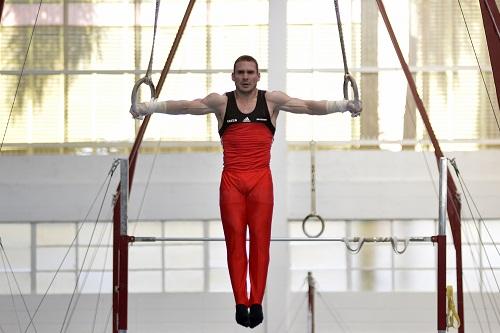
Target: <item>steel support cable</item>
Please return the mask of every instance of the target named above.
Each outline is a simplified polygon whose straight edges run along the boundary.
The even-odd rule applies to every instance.
[[[157,143],[155,153],[152,161],[149,170],[144,190],[142,194],[138,210],[135,221],[136,222],[133,227],[130,234],[134,235],[136,232],[139,223],[138,223],[143,210],[144,205],[146,196],[151,182],[152,175],[159,153],[160,146],[162,142],[161,136]],[[148,68],[145,76],[151,76],[147,74],[150,74],[152,70],[154,51],[155,39],[157,28],[160,0],[157,0],[156,3],[155,17],[154,28],[154,33],[151,53]],[[154,100],[158,97],[160,92],[156,93],[153,99]],[[134,100],[131,102],[134,103]]]
[[[156,90],[151,78],[154,55],[154,51],[157,29],[160,4],[160,0],[156,0],[155,15],[154,25],[153,30],[153,38],[150,56],[147,70],[144,77],[136,82],[133,88],[131,99],[131,108],[135,108],[136,103],[137,99],[137,94],[139,86],[143,83],[147,83],[150,87],[151,93],[151,100],[157,99]],[[148,176],[145,187],[139,207],[137,216],[136,221],[138,221],[142,211],[145,200],[146,194],[150,184],[151,175],[155,165],[160,145],[162,140],[161,137],[158,141],[157,147],[152,164],[149,171]],[[138,224],[135,224],[131,234],[135,233]],[[139,117],[141,118],[136,119],[143,119],[143,117]]]
[[[318,295],[320,300],[322,301],[326,308],[328,312],[336,322],[342,332],[350,332],[350,331],[341,317],[334,308],[332,309],[326,300],[323,296],[321,292],[317,291],[316,290],[317,295]]]
[[[13,308],[15,313],[17,324],[18,324],[19,332],[22,332],[21,325],[18,312],[16,306],[15,302],[14,295],[8,274],[8,271],[4,256],[4,251],[3,246],[0,238],[0,245],[2,249],[2,251],[0,251],[0,256],[1,256],[5,274],[6,280],[8,285],[12,303]],[[28,309],[26,307],[27,313],[31,316]],[[0,331],[3,332],[2,328]]]
[[[103,333],[105,333],[109,330],[107,329],[111,321],[112,311],[112,304],[109,308],[109,309],[106,319],[104,327]],[[112,329],[112,328],[113,327],[109,328]]]
[[[317,285],[316,292],[319,297],[323,302],[331,316],[332,316],[337,323],[337,324],[341,329],[344,332],[348,332],[350,331],[342,318],[335,308],[331,308],[328,303],[323,297],[322,293],[320,291],[321,288],[319,283],[316,280],[316,287]]]
[[[68,256],[71,249],[75,243],[84,224],[91,212],[99,196],[103,190],[106,185],[106,182],[110,183],[113,174],[117,166],[118,166],[117,161],[114,162],[110,170],[106,176],[92,202],[85,216],[77,230],[75,236],[69,246],[53,276],[41,299],[38,303],[32,318],[31,318],[29,323],[24,332],[26,333],[29,327],[35,318],[39,310],[54,282],[57,275],[60,271],[65,261]]]
[[[25,67],[32,42],[37,25],[38,19],[40,12],[41,7],[43,3],[43,0],[40,0],[39,2],[35,19],[30,36],[27,49],[25,55],[22,66],[21,71],[16,87],[12,104],[9,113],[6,126],[4,131],[2,140],[0,144],[0,153],[1,153],[5,139],[8,128],[18,93],[23,76]]]
[[[158,98],[160,94],[167,75],[168,75],[170,68],[179,45],[193,7],[196,0],[190,0],[184,16],[177,33],[161,74],[155,90],[154,100]],[[129,166],[130,170],[129,175],[129,192],[131,192],[135,170],[136,161],[139,150],[141,144],[151,116],[150,114],[144,118],[137,136],[129,155]],[[148,176],[148,181],[144,190],[137,218],[138,220],[142,210],[147,190],[158,153],[158,149],[162,140],[160,139],[157,146],[157,150]],[[155,33],[156,31],[159,1],[158,0],[155,16]],[[149,67],[152,66],[153,50],[152,50],[148,67],[148,72],[150,71]],[[117,195],[119,195],[119,189],[117,189]],[[153,39],[153,49],[154,47],[154,37]]]
[[[123,263],[119,261],[120,252],[119,247],[123,239],[119,232],[120,216],[120,194],[122,185],[120,181],[120,185],[116,189],[116,201],[113,210],[113,224],[114,228],[113,237],[113,286],[117,286],[119,282],[120,269],[127,267],[128,263]],[[156,87],[154,98],[158,98],[166,78],[171,66],[189,18],[196,0],[190,0],[174,40],[168,56]],[[129,165],[128,188],[128,193],[130,193],[132,188],[138,154],[148,123],[151,118],[151,114],[144,118],[137,134],[128,159]],[[118,331],[118,327],[122,325],[126,326],[127,318],[124,309],[127,304],[128,292],[117,292],[113,291],[112,322],[113,332]],[[123,312],[124,318],[120,317]],[[114,317],[116,313],[117,318]]]
[[[97,254],[101,247],[104,236],[108,228],[108,224],[106,224],[104,229],[100,233],[96,249],[93,251],[91,259],[88,266],[87,271],[83,271],[87,273],[84,278],[84,279],[79,288],[80,291],[77,290],[76,294],[77,296],[68,318],[66,327],[63,332],[67,332],[72,319],[75,312],[81,296],[81,291],[85,286],[90,275],[88,274],[91,270],[95,261]],[[92,244],[93,234],[89,241],[89,248]],[[101,291],[99,289],[98,298],[100,298]],[[106,247],[106,254],[109,248],[110,247]],[[94,227],[94,231],[98,221],[95,221],[96,225]],[[81,267],[84,268],[84,262]],[[98,309],[96,306],[95,313]],[[101,273],[104,274],[104,272]],[[102,281],[102,275],[101,278]]]
[[[500,256],[500,251],[491,234],[488,227],[481,214],[472,195],[469,190],[468,187],[459,170],[455,159],[453,159],[452,161],[451,159],[451,164],[454,169],[458,179],[462,182],[465,189],[464,195],[465,194],[469,196],[478,216],[479,214],[480,222],[483,222],[483,225],[499,256]]]
[[[497,287],[497,291],[500,292],[500,286],[496,277],[494,273],[493,264],[492,266],[491,261],[482,238],[481,235],[480,231],[473,214],[468,201],[467,196],[464,196],[467,204],[467,208],[469,208],[469,213],[471,214],[474,227],[478,236],[480,246],[483,250],[487,261],[488,261],[488,267],[490,270],[492,274],[495,281],[495,283]],[[459,183],[463,191],[462,183],[460,179],[459,178]]]
[[[139,206],[138,211],[136,218],[136,222],[138,222],[142,213],[143,207],[145,202],[145,198],[149,188],[153,171],[156,164],[157,159],[159,152],[160,146],[162,142],[161,136],[157,143],[155,153],[151,165],[149,169],[148,176],[146,181],[145,186],[141,199]],[[146,75],[150,77],[152,70],[154,51],[155,39],[157,28],[160,0],[157,0],[155,14],[154,33],[152,47],[149,63]],[[133,228],[131,234],[135,234],[138,224],[139,223],[135,223]],[[153,100],[156,100],[157,96],[153,96]],[[131,103],[136,103],[133,99]],[[159,93],[156,95],[159,96]]]
[[[485,253],[489,268],[492,274],[494,280],[497,287],[497,291],[500,292],[500,288],[492,266],[491,261],[487,252],[478,227],[469,203],[467,195],[465,197],[466,203],[472,218],[473,224],[479,239],[480,247]],[[493,306],[494,313],[496,317],[498,323],[500,324],[500,320],[499,316],[500,310],[500,306],[498,305],[495,297],[491,297],[490,293],[486,292],[490,302]],[[483,282],[482,274],[481,274],[479,265],[475,259],[475,257],[471,248],[471,253],[475,265],[479,266],[479,281]],[[463,192],[465,193],[464,188],[462,181],[462,179],[458,171],[457,175],[459,182]],[[457,173],[456,163],[453,162],[455,170]],[[469,230],[470,235],[474,233]],[[487,286],[491,289],[492,290],[491,286]],[[468,227],[470,230],[471,228],[469,225]],[[481,296],[483,296],[482,291],[481,292]],[[468,245],[471,247],[470,242]],[[469,236],[466,234],[467,238]],[[488,284],[490,282],[487,280]]]
[[[18,324],[19,332],[22,332],[21,327],[21,325],[18,312],[16,306],[15,302],[14,295],[8,274],[7,266],[5,262],[3,250],[2,252],[1,250],[0,255],[2,259],[3,269],[4,267],[5,276],[8,286],[10,294],[13,309],[15,313],[17,324]],[[3,332],[2,328],[0,331]],[[0,238],[0,242],[1,244],[1,240]],[[1,329],[1,324],[0,327]]]
[[[142,195],[138,210],[135,221],[136,222],[134,225],[130,234],[134,235],[136,232],[137,227],[139,224],[139,220],[142,214],[146,196],[150,185],[151,183],[151,179],[154,168],[156,164],[157,158],[159,154],[159,150],[162,139],[160,138],[157,143],[156,150],[154,155],[153,160],[149,169],[148,175]]]
[[[160,4],[160,0],[156,0],[155,16],[153,32],[153,38],[150,57],[148,67],[144,77],[138,80],[134,85],[131,96],[131,107],[134,111],[136,104],[138,91],[141,84],[146,83],[150,87],[151,97],[152,100],[156,99],[156,89],[152,81],[151,75],[152,71],[153,59],[154,53],[154,49],[156,37],[157,27],[159,11]],[[137,119],[143,119],[141,116]]]
[[[471,293],[467,293],[468,297],[471,302],[473,311],[477,319],[477,322],[481,331],[481,333],[485,332],[484,331],[481,324],[481,319],[476,305],[473,296],[472,297]],[[467,290],[471,290],[470,286],[469,286],[467,278],[464,277],[464,282]]]
[[[470,32],[464,13],[461,3],[461,0],[457,0],[460,10],[466,29],[469,40],[471,44],[476,61],[477,65],[479,69],[483,84],[485,88],[491,109],[495,119],[498,131],[500,132],[500,124],[497,115],[495,111],[490,93],[488,88],[486,82],[482,68],[479,61],[479,58],[476,51]]]
[[[470,234],[472,236],[471,227],[466,224],[464,228],[465,233],[464,233],[467,246],[469,247],[470,254],[472,259],[474,269],[475,268],[479,268],[479,269],[475,270],[477,274],[477,279],[482,284],[484,283],[480,269],[480,264],[479,263],[474,253],[473,248],[472,250],[473,245],[470,239]],[[485,309],[484,314],[487,319],[488,327],[490,332],[492,331],[490,326],[486,303],[487,303],[485,299],[484,293],[481,288],[480,292],[481,302],[484,309]],[[491,293],[486,292],[486,295],[490,304],[492,304],[493,311],[498,322],[499,321],[498,308],[496,301],[492,300]],[[475,303],[476,302],[471,302],[478,321],[481,321],[480,315]],[[470,296],[471,301],[473,301],[473,297]],[[486,280],[486,283],[489,284],[489,280]],[[491,284],[486,287],[491,288]],[[482,326],[481,327],[481,331],[483,331]]]
[[[310,213],[303,219],[302,224],[302,230],[305,235],[309,238],[317,238],[322,235],[325,229],[325,222],[321,215],[317,214],[316,199],[316,157],[315,159],[316,151],[316,143],[312,140],[310,143],[310,169],[311,173],[310,196]],[[317,219],[320,223],[320,229],[318,233],[313,234],[307,231],[306,227],[307,221]]]
[[[117,169],[112,168],[113,172],[110,175],[109,180],[106,187],[98,212],[91,234],[88,245],[86,248],[85,252],[80,269],[77,275],[75,285],[68,305],[60,331],[61,333],[64,331],[64,327],[68,318],[69,312],[76,292],[78,288],[79,280],[80,282],[80,277],[84,268],[86,261],[90,248],[102,211],[109,189],[114,172]],[[113,164],[113,167],[116,163],[116,160]],[[76,303],[75,306],[76,309]],[[68,324],[69,326],[69,321]]]
[[[106,245],[106,249],[105,251],[103,265],[100,273],[99,289],[98,296],[96,302],[92,328],[92,333],[94,333],[97,321],[97,316],[101,298],[104,279],[104,275],[110,247]],[[110,228],[110,232],[108,238],[108,244],[110,244],[112,240],[112,228]],[[107,225],[106,227],[106,231],[108,229]]]
[[[476,271],[478,280],[483,284],[483,280],[482,275],[480,270],[480,266],[472,248],[473,245],[471,241],[469,235],[475,234],[471,231],[471,227],[467,222],[463,228],[465,232],[466,243],[469,248],[470,253],[473,263],[474,267],[479,267],[479,269]],[[492,304],[494,314],[498,322],[500,321],[499,316],[500,311],[497,303],[496,302],[494,297],[492,298],[491,293],[486,292],[490,304]],[[482,289],[480,290],[481,300],[485,309],[486,309],[486,304],[484,296]],[[489,279],[486,280],[487,288],[492,290]],[[474,309],[475,313],[478,313],[475,303],[476,302],[471,302]],[[485,316],[488,317],[486,310],[485,312]],[[478,319],[480,321],[479,314],[477,314]],[[470,298],[473,301],[472,295]],[[488,326],[490,325],[488,320]]]
[[[343,89],[344,99],[349,100],[348,91],[348,84],[350,83],[353,90],[354,96],[354,100],[359,101],[359,95],[357,85],[355,80],[353,76],[349,72],[347,63],[347,59],[344,42],[342,25],[341,21],[339,5],[338,4],[338,0],[334,0],[334,4],[335,8],[337,23],[339,33],[339,37],[341,46],[342,55],[344,70],[344,78]]]
[[[36,333],[37,331],[36,327],[33,321],[35,314],[34,312],[32,315],[28,308],[27,304],[18,282],[15,276],[13,269],[9,260],[1,239],[0,240],[0,249],[8,265],[8,267],[15,283],[17,289],[19,293],[26,311],[30,319],[27,329],[31,326],[32,326],[35,331]]]
[[[308,296],[304,295],[301,302],[297,308],[295,313],[293,315],[292,320],[288,326],[288,329],[292,328],[294,326],[296,319],[297,321],[298,315],[298,314],[302,308],[306,303],[307,299],[307,297]]]
[[[155,91],[155,98],[158,98],[170,69],[172,62],[177,50],[188,20],[195,2],[197,0],[190,0],[188,5],[184,16],[171,48],[158,82]],[[152,115],[147,115],[144,119],[137,135],[129,156],[129,164],[130,168],[129,179],[133,180],[135,169],[137,155],[141,144],[150,119]],[[129,180],[129,192],[133,182]]]
[[[294,298],[289,304],[287,309],[285,313],[290,313],[290,312],[292,305],[292,304],[296,303],[297,299],[301,298],[299,297],[301,296],[305,296],[301,293],[298,293]],[[283,316],[283,319],[277,327],[276,332],[280,332],[280,330],[286,321],[288,317],[287,316]],[[303,281],[302,285],[299,288],[299,290],[303,290],[301,289],[306,285],[307,281],[307,279],[306,277]],[[303,305],[301,304],[300,303],[299,308]],[[298,312],[299,311],[295,312],[298,313]],[[304,300],[306,299],[305,297]]]
[[[457,189],[450,172],[448,170],[447,177],[448,181],[447,194],[447,208],[456,255],[457,291],[457,296],[458,312],[463,325],[458,329],[459,333],[463,333],[465,324],[463,300],[462,267],[461,234],[460,224],[460,203]],[[444,156],[434,132],[424,105],[418,93],[415,82],[411,73],[408,65],[405,60],[386,11],[382,0],[376,0],[378,8],[388,32],[398,58],[408,83],[409,87],[430,139],[434,147],[434,153],[438,164],[440,157]],[[441,297],[446,297],[445,290],[437,290]],[[438,320],[442,320],[440,317]]]
[[[76,299],[72,308],[69,316],[67,322],[64,332],[67,332],[72,319],[75,312],[81,296],[81,291],[85,286],[89,276],[89,274],[86,274],[84,279],[80,286],[80,291],[77,291],[76,295],[77,295]],[[104,265],[103,269],[101,271],[100,283],[100,287],[97,296],[97,303],[95,309],[93,327],[95,326],[95,319],[97,316],[100,300],[102,292],[102,285],[103,277],[109,248],[107,245],[106,247]],[[87,271],[83,271],[89,273],[97,256],[97,254],[101,247],[105,232],[109,229],[107,223],[103,230],[97,243],[97,247],[93,253]],[[94,327],[93,330],[94,333]]]
[[[474,227],[476,230],[481,248],[484,250],[486,258],[488,262],[489,268],[492,271],[490,272],[494,273],[493,266],[490,259],[488,254],[484,243],[481,236],[479,228],[476,223],[476,220],[470,206],[469,201],[467,196],[464,196],[466,203],[472,218]],[[459,175],[458,180],[463,192],[465,192],[464,187],[462,183],[462,179]],[[497,286],[497,291],[500,292],[500,286],[494,274],[493,275]]]
[[[156,0],[155,15],[154,27],[153,32],[153,39],[150,57],[148,66],[146,74],[147,77],[151,77],[153,63],[154,51],[155,42],[157,30],[159,12],[160,2],[160,0]]]

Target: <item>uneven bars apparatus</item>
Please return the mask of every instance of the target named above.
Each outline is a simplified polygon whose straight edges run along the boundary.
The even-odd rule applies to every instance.
[[[147,242],[166,241],[170,242],[183,241],[198,241],[202,242],[213,241],[224,241],[224,238],[217,238],[203,237],[199,238],[189,237],[178,237],[174,238],[164,237],[136,237],[127,235],[128,213],[128,197],[129,163],[128,159],[120,159],[120,214],[119,225],[113,224],[114,235],[113,240],[113,254],[117,256],[113,262],[113,333],[126,333],[128,324],[127,316],[128,306],[128,251],[129,243],[136,242]],[[432,242],[437,244],[437,327],[438,333],[446,333],[446,325],[446,220],[447,198],[447,158],[440,158],[439,179],[439,224],[437,236],[423,237],[411,237],[406,240],[404,249],[398,252],[397,245],[401,239],[390,237],[375,237],[363,238],[359,237],[347,238],[309,238],[287,237],[272,237],[271,241],[283,242],[300,241],[344,242],[346,246],[351,252],[358,253],[365,242],[372,243],[392,242],[394,252],[400,253],[404,252],[409,242]],[[356,248],[351,248],[348,244],[357,242],[361,244]]]

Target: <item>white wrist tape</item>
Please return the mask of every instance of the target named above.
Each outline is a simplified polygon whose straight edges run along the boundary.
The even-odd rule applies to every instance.
[[[338,101],[326,101],[326,108],[327,114],[342,112],[344,112],[348,111],[347,107],[348,103],[348,100],[342,100]]]
[[[167,113],[167,102],[165,101],[158,102],[154,101],[155,102],[146,102],[146,107],[149,113]]]

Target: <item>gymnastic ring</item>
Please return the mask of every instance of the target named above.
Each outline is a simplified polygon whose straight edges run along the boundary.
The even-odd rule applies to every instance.
[[[302,224],[302,229],[305,235],[309,238],[317,238],[323,234],[325,227],[325,223],[323,219],[320,215],[314,214],[309,214],[303,219]],[[321,225],[321,227],[320,231],[316,234],[314,234],[314,235],[307,232],[306,228],[306,224],[309,219],[313,219],[311,218],[316,218],[320,221]]]
[[[348,87],[349,82],[350,84],[354,94],[354,99],[355,101],[359,101],[359,95],[358,88],[356,82],[354,78],[351,74],[348,73],[344,75],[344,80],[343,87],[344,99],[349,100]]]
[[[360,252],[366,240],[365,238],[356,237],[352,239],[352,242],[357,242],[359,243],[358,247],[355,248],[350,246],[349,241],[350,243],[349,239],[345,238],[342,239],[346,247],[351,253],[356,254]]]
[[[132,90],[131,99],[131,110],[135,111],[136,107],[137,95],[140,85],[144,83],[148,85],[150,87],[151,97],[151,101],[154,101],[156,98],[156,89],[150,77],[146,76],[136,81]],[[143,119],[143,116],[142,116],[135,118],[138,119]]]
[[[394,237],[392,238],[391,239],[391,243],[394,253],[399,254],[403,254],[407,249],[409,244],[409,240],[407,239],[399,239]],[[403,243],[403,246],[400,251],[398,248],[398,243],[401,243],[399,242]]]

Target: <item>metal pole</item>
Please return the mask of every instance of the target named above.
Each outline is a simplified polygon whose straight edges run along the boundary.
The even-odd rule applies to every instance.
[[[447,329],[446,316],[446,223],[447,201],[447,178],[448,174],[447,165],[448,159],[443,157],[440,160],[439,169],[440,173],[439,184],[439,223],[437,241],[438,254],[437,263],[437,325],[438,333],[445,333]]]
[[[275,242],[348,242],[353,243],[362,241],[366,243],[390,243],[394,240],[390,237],[372,237],[364,238],[360,237],[346,238],[326,238],[284,237],[274,237],[269,240]],[[221,237],[141,237],[129,236],[129,242],[154,242],[158,241],[173,242],[214,242],[225,241],[225,239]],[[433,237],[411,237],[406,239],[398,239],[401,240],[407,240],[410,242],[434,242]]]
[[[120,226],[119,249],[119,272],[120,276],[119,279],[119,310],[118,333],[126,333],[128,324],[128,251],[129,245],[127,232],[128,214],[129,180],[129,163],[128,159],[122,159],[120,165],[121,178],[120,199]]]
[[[314,304],[315,286],[315,282],[311,272],[308,272],[307,278],[308,284],[308,309],[309,307],[308,317],[310,324],[310,333],[315,333],[315,309]]]
[[[113,320],[112,318],[113,333],[127,333],[127,328],[128,287],[128,254],[129,238],[127,234],[128,211],[129,169],[129,163],[128,159],[120,159],[120,184],[117,193],[116,201],[114,209],[113,228]]]
[[[447,165],[448,159],[442,156],[440,159],[440,169],[439,167],[440,172],[439,195],[439,235],[446,235],[446,223],[447,201],[447,174],[448,170]]]
[[[315,157],[316,149],[316,145],[314,141],[310,141],[310,152],[311,174],[311,199],[310,197],[311,203],[311,214],[316,215],[316,164]]]
[[[120,236],[124,236],[127,235],[128,207],[127,208],[128,202],[129,175],[129,166],[128,159],[120,159]]]

